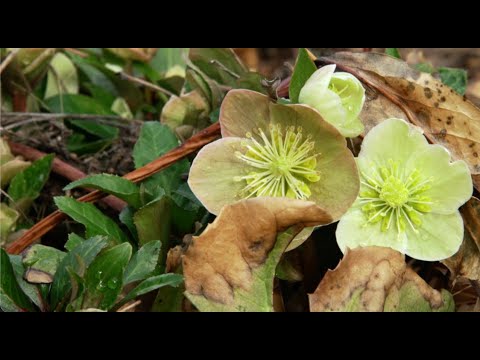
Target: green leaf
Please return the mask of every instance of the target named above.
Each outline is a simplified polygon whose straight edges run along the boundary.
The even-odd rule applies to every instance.
[[[134,239],[138,242],[138,234],[133,221],[134,211],[134,209],[130,206],[125,206],[127,207],[123,208],[119,215],[119,220],[127,227],[131,234]]]
[[[114,84],[103,72],[109,72],[109,70],[105,68],[99,70],[93,62],[87,59],[84,59],[74,54],[70,54],[70,57],[80,70],[88,79],[92,84],[106,91],[111,94],[115,97],[118,96],[118,92]]]
[[[228,48],[191,48],[189,54],[189,58],[191,62],[210,78],[222,84],[237,87],[237,79],[248,72],[246,68],[239,59],[232,49]]]
[[[118,128],[112,126],[100,124],[94,121],[88,120],[68,120],[67,123],[69,127],[75,130],[79,130],[83,132],[87,135],[94,136],[92,137],[108,140],[113,140],[117,138],[119,133]]]
[[[152,312],[182,312],[185,299],[184,293],[185,291],[185,283],[183,282],[177,287],[169,287],[165,288],[158,292],[155,299],[151,309]],[[179,265],[171,270],[176,274],[183,276],[182,271],[182,264],[177,264]]]
[[[28,297],[24,294],[17,281],[15,275],[13,268],[8,255],[4,249],[0,248],[0,308],[5,312],[17,312],[32,311],[33,307]]]
[[[45,100],[46,105],[52,113],[86,114],[109,115],[115,115],[112,111],[101,103],[90,97],[84,95],[66,94],[61,96],[57,95]]]
[[[36,244],[26,250],[23,259],[23,264],[28,268],[25,274],[25,279],[31,283],[50,283],[52,282],[58,266],[66,255],[66,253],[51,247],[39,244]]]
[[[104,235],[108,237],[116,243],[128,242],[128,238],[114,221],[105,215],[92,204],[80,202],[72,198],[63,196],[54,198],[55,203],[60,210],[65,213],[76,221],[86,226],[87,232],[90,236],[97,235]]]
[[[75,272],[72,268],[68,267],[67,269],[70,278],[70,282],[72,286],[71,296],[70,297],[70,301],[67,306],[65,312],[72,312],[80,309],[83,302],[85,289],[85,280]]]
[[[86,292],[83,305],[84,308],[96,307],[100,309],[107,310],[114,304],[123,287],[122,283],[123,274],[132,254],[132,246],[128,243],[123,243],[105,251],[95,259],[89,267],[86,274]]]
[[[139,138],[133,150],[133,156],[136,168],[139,168],[156,159],[175,147],[179,144],[177,138],[168,126],[155,122],[146,122],[142,127]],[[189,160],[183,159],[145,181],[144,184],[147,190],[154,198],[160,195],[159,189],[163,189],[168,196],[172,191],[177,189],[181,181],[181,174],[188,173],[189,167]]]
[[[172,196],[172,198],[178,206],[185,210],[192,211],[197,211],[202,205],[201,203],[193,193],[187,183],[183,183],[179,185],[179,186]]]
[[[417,70],[422,72],[431,74],[435,72],[436,70],[431,63],[419,63],[412,66]]]
[[[161,240],[162,248],[166,250],[162,252],[166,255],[165,251],[168,249],[171,219],[170,206],[171,206],[170,201],[167,197],[162,197],[161,199],[152,202],[143,207],[134,214],[134,221],[139,237],[139,243],[143,245],[151,241],[157,240]]]
[[[61,53],[57,53],[52,59],[50,63],[51,68],[48,72],[47,81],[44,98],[46,99],[59,94],[77,94],[79,87],[77,70],[71,60],[65,55]]]
[[[76,247],[81,244],[86,240],[82,238],[82,237],[74,233],[70,233],[68,236],[68,239],[64,246],[64,247],[67,251],[71,251]]]
[[[85,241],[71,250],[58,266],[51,289],[50,295],[52,311],[56,308],[59,303],[67,294],[71,289],[70,277],[68,272],[68,268],[72,268],[77,273],[81,270],[82,265],[88,267],[101,250],[106,247],[108,243],[106,238],[102,236],[96,236]]]
[[[241,78],[237,79],[237,81],[235,87],[241,89],[247,89],[259,92],[267,95],[268,94],[268,90],[262,85],[262,80],[263,78],[259,73],[255,72],[249,72],[239,77]]]
[[[169,286],[176,287],[183,282],[183,275],[168,273],[170,274],[164,274],[152,277],[147,279],[142,282],[136,287],[123,299],[115,306],[118,307],[139,296],[165,286]]]
[[[100,124],[96,121],[82,120],[67,120],[66,125],[76,130],[82,130],[78,133],[76,132],[68,138],[67,145],[67,149],[72,152],[75,152],[80,154],[97,151],[109,145],[112,141],[118,137],[118,129],[111,126]],[[115,115],[113,111],[103,103],[98,101],[93,98],[82,95],[73,95],[69,94],[61,97],[55,96],[46,100],[45,102],[51,112],[78,114]]]
[[[137,251],[132,258],[128,265],[126,269],[123,277],[123,281],[124,285],[128,284],[135,281],[143,280],[152,274],[155,270],[160,252],[161,246],[161,242],[157,240],[158,241],[151,241],[146,244]]]
[[[454,90],[461,95],[465,94],[467,83],[467,72],[462,69],[443,67],[439,67],[438,70],[441,80],[444,84],[450,87]]]
[[[150,63],[151,67],[166,77],[172,76],[173,74],[181,76],[183,69],[183,76],[185,76],[186,61],[188,54],[188,48],[159,48]],[[177,72],[173,73],[174,69]]]
[[[401,59],[401,56],[399,51],[398,48],[386,48],[385,51],[386,54],[398,59]]]
[[[311,58],[305,48],[299,48],[298,54],[293,74],[291,80],[289,88],[289,97],[292,103],[298,103],[298,100],[301,89],[310,77],[317,69],[315,64]]]
[[[101,87],[98,86],[90,83],[87,83],[83,85],[89,91],[91,95],[96,101],[100,103],[106,108],[111,108],[112,105],[116,97],[109,92]]]
[[[114,141],[111,139],[105,139],[93,140],[89,139],[89,137],[84,135],[80,133],[75,132],[70,136],[68,137],[67,142],[67,148],[69,152],[76,153],[82,155],[89,153],[93,153],[98,152],[104,149],[110,145]]]
[[[138,139],[133,150],[133,155],[135,166],[137,169],[145,165],[179,145],[179,143],[173,132],[167,126],[155,121],[145,122],[143,125]]]
[[[15,275],[17,281],[19,285],[22,290],[37,307],[43,311],[47,310],[45,308],[46,305],[43,299],[40,286],[33,284],[31,284],[24,280],[23,277],[25,270],[22,261],[22,255],[9,255],[10,261],[12,265]]]
[[[96,175],[92,175],[73,182],[66,186],[63,190],[70,190],[77,187],[88,187],[101,190],[105,192],[113,195],[125,201],[129,204],[136,208],[141,207],[142,203],[140,195],[140,188],[132,182],[119,176],[108,174],[98,174]]]
[[[9,195],[13,201],[21,210],[25,211],[40,194],[40,191],[48,180],[54,156],[52,153],[34,162],[27,168],[15,176],[12,180],[9,187],[8,192]]]
[[[146,63],[137,61],[134,61],[132,65],[133,65],[133,68],[134,76],[140,77],[144,76],[149,80],[154,83],[157,83],[160,79],[161,78],[158,72],[150,65]]]

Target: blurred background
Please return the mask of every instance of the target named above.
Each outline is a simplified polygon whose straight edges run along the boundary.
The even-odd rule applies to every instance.
[[[435,67],[444,67],[461,68],[467,71],[468,83],[466,94],[475,104],[480,105],[480,48],[398,48],[402,59],[406,60],[409,64],[428,63]],[[252,69],[257,69],[259,72],[268,77],[273,77],[277,76],[283,78],[291,72],[288,64],[293,64],[296,57],[297,48],[234,48],[235,51],[244,62]],[[317,55],[326,55],[340,51],[347,51],[360,52],[365,51],[384,52],[386,48],[309,48]]]

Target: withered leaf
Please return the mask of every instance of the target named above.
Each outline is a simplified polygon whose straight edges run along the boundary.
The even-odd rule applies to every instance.
[[[383,54],[373,53],[355,53],[341,52],[329,57],[318,58],[318,62],[325,64],[330,63],[336,63],[338,70],[349,72],[356,76],[369,87],[365,107],[360,116],[365,125],[367,132],[380,122],[390,117],[397,117],[405,119],[422,128],[430,142],[443,145],[451,151],[454,160],[464,159],[469,166],[475,187],[480,190],[480,109],[466,98],[459,95],[453,90],[429,74],[420,72],[410,67],[405,62]]]
[[[463,217],[465,230],[464,235],[464,240],[458,252],[452,257],[442,261],[449,269],[454,277],[465,277],[472,280],[480,280],[480,200],[474,197],[472,197],[461,209],[461,213]]]
[[[272,300],[273,282],[276,266],[289,243],[293,236],[283,233],[277,236],[278,233],[295,226],[294,236],[305,226],[311,226],[329,223],[332,219],[328,213],[312,202],[282,198],[267,198],[260,197],[240,201],[223,207],[215,221],[198,237],[194,237],[183,258],[183,267],[187,298],[201,311],[273,311]]]
[[[313,312],[338,311],[367,311],[371,312],[406,311],[453,311],[454,307],[452,295],[445,290],[439,291],[433,289],[413,271],[407,267],[402,254],[389,248],[379,247],[366,247],[349,250],[336,269],[327,273],[313,294],[309,295],[310,309]]]

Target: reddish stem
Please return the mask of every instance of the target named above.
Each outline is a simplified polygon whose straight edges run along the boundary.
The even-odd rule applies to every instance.
[[[71,181],[74,181],[86,177],[87,175],[78,169],[55,157],[52,164],[52,171],[57,174]],[[13,154],[23,156],[26,160],[34,161],[44,157],[46,154],[38,150],[23,144],[16,143],[8,141],[11,150]],[[113,196],[109,196],[101,201],[113,209],[120,212],[127,204],[122,200]]]
[[[205,129],[193,136],[183,144],[177,147],[141,168],[125,175],[124,178],[128,179],[134,182],[139,182],[162,170],[192,153],[200,149],[200,148],[216,139],[220,134],[220,126],[218,122]],[[67,216],[57,210],[36,224],[26,232],[23,236],[12,243],[6,249],[9,254],[18,254],[40,237],[56,226],[56,225]],[[101,198],[105,195],[100,191],[96,190],[78,199],[78,201],[87,202],[92,202]]]

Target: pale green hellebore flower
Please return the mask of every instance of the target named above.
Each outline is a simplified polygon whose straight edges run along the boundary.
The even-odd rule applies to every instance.
[[[301,104],[289,105],[276,104],[264,95],[251,90],[230,90],[222,103],[219,120],[223,138],[207,145],[198,153],[191,166],[188,183],[192,191],[210,213],[218,214],[222,207],[245,198],[256,197],[287,197],[312,201],[329,212],[333,219],[338,220],[354,202],[359,190],[359,177],[353,156],[347,147],[345,138],[331,125],[322,119],[319,113],[310,107]],[[292,242],[291,248],[300,245],[314,229],[308,228]]]
[[[467,164],[463,161],[450,162],[451,158],[447,149],[441,145],[429,145],[421,130],[400,119],[388,119],[373,128],[365,137],[357,162],[361,178],[361,187],[359,196],[356,202],[340,220],[336,232],[337,242],[342,251],[361,246],[379,246],[390,247],[418,260],[437,261],[450,257],[457,252],[463,240],[464,228],[462,218],[458,210],[471,196],[473,191],[472,180]]]
[[[322,116],[325,120],[335,126],[344,137],[355,137],[361,134],[364,130],[364,126],[358,117],[363,107],[365,100],[365,90],[359,80],[354,76],[345,72],[334,72],[336,65],[328,65],[322,67],[313,73],[301,90],[299,96],[299,102],[310,106],[316,109]]]

